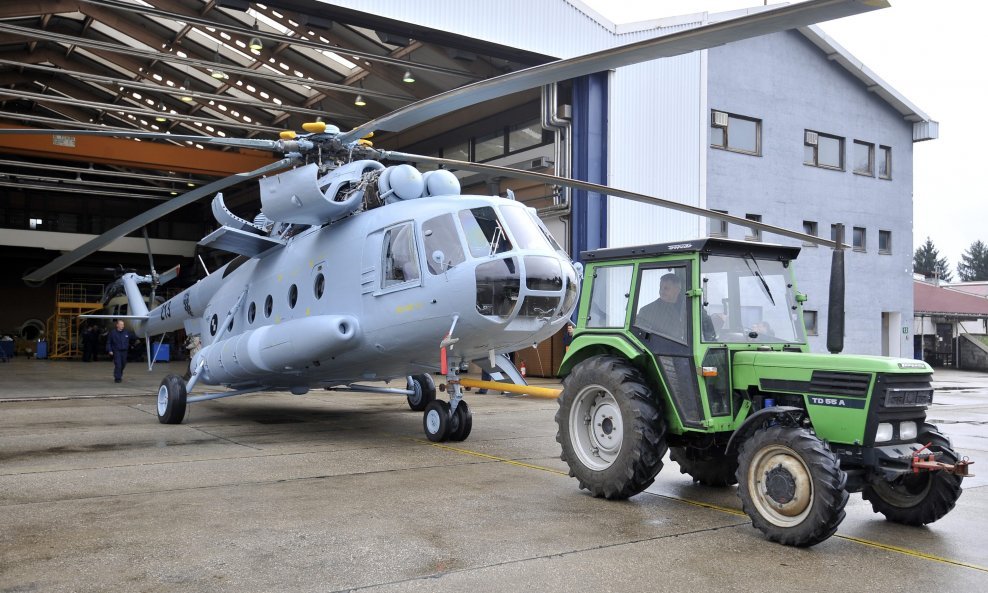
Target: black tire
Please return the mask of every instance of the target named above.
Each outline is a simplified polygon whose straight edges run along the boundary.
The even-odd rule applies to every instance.
[[[733,485],[737,483],[736,475],[738,464],[737,454],[725,454],[722,449],[714,448],[702,449],[690,446],[684,447],[670,447],[670,458],[679,464],[681,473],[690,475],[694,481],[706,486],[717,487],[724,487]]]
[[[169,374],[162,381],[159,387],[157,398],[157,414],[159,422],[165,424],[179,424],[184,420],[187,409],[187,400],[186,383],[177,375]]]
[[[665,422],[651,391],[640,372],[623,359],[612,356],[596,356],[579,363],[566,378],[555,418],[558,429],[556,439],[562,448],[561,459],[569,465],[571,476],[577,478],[580,488],[588,490],[593,496],[611,499],[625,499],[641,492],[651,485],[663,465],[662,459],[667,449],[665,441]]]
[[[450,420],[450,427],[448,441],[464,441],[470,434],[472,430],[472,414],[466,401],[461,400],[452,414]]]
[[[433,442],[442,442],[448,439],[450,428],[450,408],[447,402],[440,400],[433,400],[426,406],[423,417],[423,424],[424,430],[428,439]]]
[[[768,539],[785,545],[807,547],[821,542],[833,535],[844,518],[848,494],[845,489],[847,476],[839,467],[839,458],[811,432],[806,429],[776,425],[756,432],[741,444],[738,459],[739,467],[736,475],[739,485],[738,492],[744,512],[751,518],[754,527],[763,532]]]
[[[951,511],[962,492],[961,483],[964,478],[942,471],[934,471],[907,475],[892,481],[887,481],[877,478],[863,488],[862,497],[871,503],[874,512],[883,514],[888,521],[914,526],[921,526],[938,520]],[[916,439],[921,443],[931,443],[929,449],[938,454],[937,459],[945,463],[955,464],[959,457],[952,449],[948,439],[934,430],[927,430]],[[933,429],[932,425],[925,425],[926,429]]]
[[[414,394],[406,396],[406,400],[411,410],[416,411],[424,411],[429,403],[436,399],[436,389],[435,384],[432,378],[429,374],[421,374],[407,377],[407,388],[415,393]]]

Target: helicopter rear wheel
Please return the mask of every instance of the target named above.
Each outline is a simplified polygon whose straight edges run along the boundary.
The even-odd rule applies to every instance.
[[[178,375],[170,374],[161,381],[157,396],[157,415],[160,423],[169,424],[180,424],[185,418],[187,406],[187,397],[186,384]]]
[[[407,389],[413,393],[405,397],[411,410],[416,411],[421,411],[425,410],[429,403],[435,400],[436,396],[436,389],[435,384],[432,378],[429,374],[421,374],[407,377]]]
[[[441,400],[433,400],[426,405],[423,420],[424,429],[428,439],[433,442],[442,442],[449,438],[451,425],[449,404]]]

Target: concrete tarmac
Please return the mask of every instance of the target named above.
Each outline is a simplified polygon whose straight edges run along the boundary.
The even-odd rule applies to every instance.
[[[0,592],[343,591],[755,591],[980,592],[988,589],[988,375],[938,371],[936,401],[928,414],[976,464],[956,508],[942,520],[921,529],[888,523],[855,494],[836,536],[810,549],[792,549],[766,541],[741,512],[735,488],[714,489],[695,485],[670,460],[648,491],[622,503],[595,499],[580,491],[559,456],[552,400],[469,393],[466,398],[474,412],[473,433],[465,443],[430,444],[423,436],[421,414],[409,411],[402,396],[316,392],[303,396],[261,393],[192,405],[185,424],[169,427],[156,422],[154,392],[165,373],[182,373],[181,363],[159,364],[151,374],[140,363],[129,364],[122,384],[112,383],[112,364],[18,360],[0,366]]]

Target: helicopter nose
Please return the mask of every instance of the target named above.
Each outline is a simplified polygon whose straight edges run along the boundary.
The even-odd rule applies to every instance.
[[[476,269],[477,293],[477,309],[482,315],[503,322],[513,319],[520,322],[527,321],[560,319],[570,315],[575,304],[575,296],[578,290],[576,273],[569,261],[555,254],[539,253],[498,259],[478,265]]]

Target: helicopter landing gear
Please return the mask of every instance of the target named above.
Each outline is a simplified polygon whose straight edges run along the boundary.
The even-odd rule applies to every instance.
[[[458,370],[455,365],[449,365],[447,357],[447,349],[451,350],[459,339],[452,337],[458,318],[455,314],[449,331],[440,343],[440,371],[446,375],[447,389],[450,393],[450,403],[438,400],[429,401],[424,407],[423,425],[427,437],[431,442],[454,441],[463,441],[468,437],[472,429],[472,415],[467,404],[463,399],[461,386],[458,377]],[[412,377],[409,381],[409,389],[413,390]],[[412,404],[411,395],[408,403]],[[425,376],[431,381],[431,377]]]
[[[463,441],[469,436],[472,430],[472,414],[467,403],[462,399],[462,389],[458,380],[456,370],[450,368],[447,374],[447,388],[451,394],[449,403],[441,400],[433,400],[426,405],[423,420],[423,425],[427,438],[432,442],[455,441]]]

